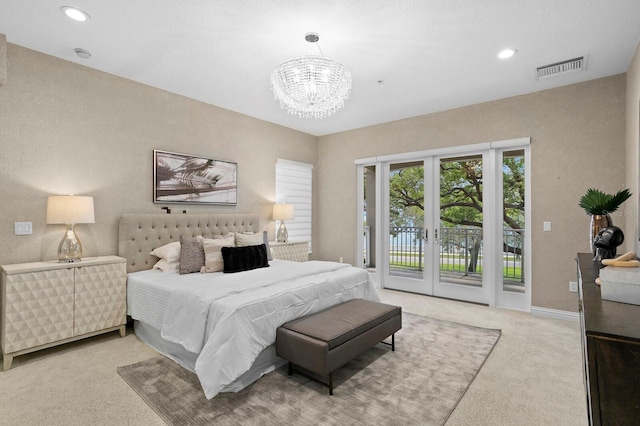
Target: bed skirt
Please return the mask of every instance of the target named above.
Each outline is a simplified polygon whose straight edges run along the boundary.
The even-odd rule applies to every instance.
[[[188,351],[180,345],[164,340],[161,336],[159,330],[148,324],[135,320],[134,323],[134,330],[137,337],[146,344],[163,355],[173,360],[181,366],[195,374],[195,363],[198,355]],[[286,360],[277,356],[274,343],[266,348],[259,354],[250,369],[233,382],[223,387],[222,392],[236,392],[240,391],[266,374],[285,364]]]

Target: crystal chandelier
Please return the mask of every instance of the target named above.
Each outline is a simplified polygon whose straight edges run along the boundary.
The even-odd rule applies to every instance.
[[[345,101],[349,95],[352,81],[350,72],[345,66],[338,62],[323,56],[318,44],[320,56],[309,55],[293,58],[283,62],[274,69],[271,74],[271,84],[275,97],[280,103],[280,107],[288,112],[301,118],[309,118],[320,119],[328,117],[344,106]],[[310,43],[318,43],[319,35],[315,33],[305,34],[305,40]]]

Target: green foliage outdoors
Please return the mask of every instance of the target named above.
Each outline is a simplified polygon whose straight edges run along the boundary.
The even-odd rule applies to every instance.
[[[482,228],[483,184],[482,163],[480,159],[471,159],[467,160],[440,161],[440,214],[441,226],[447,227],[464,226]],[[424,220],[424,170],[422,166],[412,165],[401,169],[392,170],[390,181],[390,227],[422,227]],[[524,157],[521,155],[505,156],[503,163],[504,223],[507,229],[524,229]]]

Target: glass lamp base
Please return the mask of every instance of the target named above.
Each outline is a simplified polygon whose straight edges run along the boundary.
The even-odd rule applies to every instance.
[[[67,229],[63,238],[58,247],[58,262],[70,263],[80,261],[82,257],[82,246],[74,231],[74,225],[67,225]]]
[[[279,228],[277,232],[276,238],[277,242],[287,242],[288,240],[288,232],[285,226],[284,221],[282,221]]]

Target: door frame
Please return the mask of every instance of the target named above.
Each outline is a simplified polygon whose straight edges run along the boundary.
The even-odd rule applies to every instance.
[[[531,137],[519,138],[420,151],[385,155],[365,158],[355,160],[357,172],[357,194],[356,221],[357,225],[356,258],[356,266],[363,267],[363,256],[364,244],[362,236],[364,229],[362,213],[364,209],[364,166],[376,166],[376,187],[381,191],[383,180],[383,163],[416,161],[428,157],[437,157],[462,155],[469,153],[487,151],[491,152],[488,166],[496,173],[490,173],[491,177],[498,176],[492,184],[496,187],[489,199],[484,199],[483,216],[488,213],[490,222],[485,229],[492,236],[489,242],[492,251],[496,251],[498,242],[495,237],[498,229],[502,229],[502,215],[496,214],[502,204],[502,173],[498,173],[502,166],[502,152],[519,149],[523,149],[525,153],[525,234],[523,247],[525,255],[523,260],[525,287],[524,293],[505,292],[501,277],[496,276],[483,278],[483,282],[489,280],[487,305],[531,312],[531,266],[532,262],[531,241]],[[375,244],[376,250],[376,271],[373,275],[377,285],[381,288],[385,287],[384,278],[388,271],[382,271],[386,262],[383,262],[383,245],[387,235],[383,232],[376,232]],[[383,223],[383,208],[381,196],[376,196],[376,222],[380,228]],[[502,271],[502,256],[494,256],[494,264],[493,271]],[[483,250],[487,246],[483,241]]]

